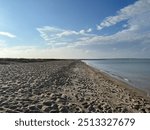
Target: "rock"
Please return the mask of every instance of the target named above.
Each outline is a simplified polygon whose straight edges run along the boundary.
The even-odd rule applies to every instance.
[[[85,99],[86,101],[90,101],[90,97],[86,97]]]
[[[146,108],[145,111],[146,113],[150,113],[150,110]]]
[[[79,102],[83,102],[84,100],[84,98],[80,98],[79,101]]]
[[[149,108],[150,108],[150,104],[148,104],[144,107]]]
[[[140,109],[140,105],[135,105],[134,104],[133,109],[139,110]]]
[[[102,112],[98,109],[97,108],[95,112],[97,113],[99,113]]]
[[[121,112],[122,111],[122,107],[116,107],[114,111],[117,112]]]
[[[50,113],[59,113],[59,110],[57,109],[54,109],[50,110]]]
[[[86,102],[81,104],[84,106],[84,108],[88,108],[89,104]]]
[[[42,109],[42,111],[47,113],[50,112],[51,108],[47,106],[43,106]]]
[[[38,104],[37,107],[38,109],[42,109],[42,105]]]
[[[52,101],[45,101],[44,100],[43,105],[47,106],[51,106],[52,105]]]
[[[98,104],[98,109],[101,110],[103,110],[102,104],[100,104],[99,106]]]
[[[66,101],[65,100],[61,98],[57,98],[56,102],[58,103],[62,103]]]
[[[112,113],[113,112],[112,109],[109,109],[108,108],[107,113]]]
[[[69,112],[68,108],[69,110],[68,106],[61,106],[60,108],[60,112],[64,113],[68,113]]]
[[[31,105],[27,107],[30,109],[28,110],[34,111],[39,109],[34,105]]]
[[[74,112],[79,113],[81,113],[85,111],[80,108],[80,107],[76,107],[76,111]]]
[[[52,100],[56,100],[56,96],[53,92],[50,96],[50,97]]]
[[[50,96],[51,97],[57,96],[56,95],[55,93],[51,93]]]
[[[89,112],[95,112],[95,108],[91,105],[87,108]]]
[[[2,89],[6,89],[10,87],[6,85],[5,85],[4,85],[0,88]]]
[[[58,105],[55,103],[51,105],[51,108],[54,109],[58,109]]]
[[[143,113],[146,113],[145,109],[143,108],[139,110]]]
[[[64,94],[62,94],[61,97],[62,99],[67,100],[67,96]]]

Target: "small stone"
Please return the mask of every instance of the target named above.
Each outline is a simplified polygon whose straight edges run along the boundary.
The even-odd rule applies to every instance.
[[[43,112],[47,112],[46,113],[50,112],[51,108],[47,106],[43,106],[42,108]]]
[[[64,113],[68,113],[68,109],[70,109],[66,106],[62,106],[60,109],[60,112]]]
[[[137,110],[139,110],[140,106],[141,105],[134,105],[133,108]]]
[[[54,109],[50,110],[50,113],[59,113],[59,110],[57,109]]]
[[[65,100],[61,98],[57,98],[56,102],[58,103],[63,102],[65,102]]]
[[[128,109],[127,108],[123,108],[121,112],[123,113],[127,113],[128,111]]]
[[[92,105],[87,108],[89,112],[95,112],[95,109]]]
[[[62,94],[61,97],[63,99],[67,99],[67,96],[64,94]]]
[[[150,104],[148,104],[147,103],[146,108],[150,108]]]
[[[83,102],[84,100],[84,98],[82,98],[78,100],[80,101],[78,102]]]
[[[35,105],[31,105],[27,108],[29,108],[29,110],[35,111],[33,110],[38,110],[38,109]]]
[[[150,110],[146,108],[145,111],[146,113],[150,113]]]
[[[44,100],[43,105],[47,106],[51,106],[52,104],[52,102],[50,101],[45,101]]]
[[[86,102],[81,104],[84,106],[84,108],[88,108],[89,104]]]
[[[3,89],[9,88],[9,86],[5,85],[4,85],[0,88]]]
[[[84,99],[87,101],[90,101],[90,97]]]
[[[112,109],[108,109],[107,111],[108,113],[112,113],[113,112]]]
[[[52,93],[50,95],[51,98],[55,97],[55,95],[56,94]]]
[[[58,109],[58,105],[57,104],[53,104],[52,103],[51,108],[56,109]]]
[[[41,109],[42,107],[43,106],[39,104],[38,103],[37,108]]]
[[[84,111],[79,107],[76,107],[76,113],[80,113]]]

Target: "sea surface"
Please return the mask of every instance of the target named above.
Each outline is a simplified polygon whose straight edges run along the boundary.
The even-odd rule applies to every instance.
[[[134,87],[136,87],[143,90],[147,92],[148,95],[150,95],[150,59],[105,59],[101,60],[82,60],[85,62],[89,65],[107,73],[114,77],[119,78],[117,79],[123,80]]]

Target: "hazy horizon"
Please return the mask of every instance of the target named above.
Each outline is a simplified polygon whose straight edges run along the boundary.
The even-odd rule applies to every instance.
[[[62,59],[101,59],[124,58],[150,58],[150,0],[80,0],[37,0],[12,0],[0,0],[0,58],[27,58]]]

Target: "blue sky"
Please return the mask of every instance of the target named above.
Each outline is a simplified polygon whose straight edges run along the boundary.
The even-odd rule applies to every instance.
[[[150,0],[0,0],[0,57],[12,57],[37,58],[150,58],[150,8]]]

